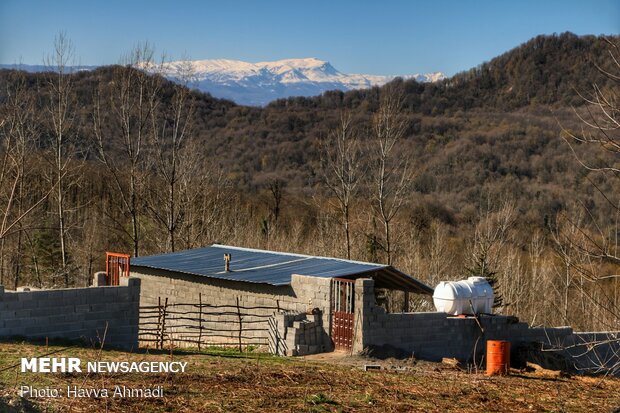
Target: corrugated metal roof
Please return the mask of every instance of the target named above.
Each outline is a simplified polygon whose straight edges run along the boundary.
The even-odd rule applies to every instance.
[[[131,267],[145,267],[222,279],[276,285],[290,285],[292,274],[332,278],[337,277],[348,277],[361,274],[387,270],[396,277],[405,279],[405,284],[410,284],[425,293],[428,287],[407,275],[385,265],[333,258],[311,256],[213,244],[212,246],[158,255],[140,257],[131,259]],[[224,272],[223,254],[231,254],[230,271]]]
[[[381,269],[386,265],[359,262],[332,258],[328,258],[243,248],[215,244],[211,246],[164,254],[134,258],[131,261],[131,266],[147,267],[224,279],[278,285],[286,285],[290,284],[292,274],[325,277],[341,277]],[[223,254],[231,254],[230,272],[224,272]]]

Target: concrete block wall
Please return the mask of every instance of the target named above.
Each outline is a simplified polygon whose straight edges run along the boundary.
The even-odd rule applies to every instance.
[[[369,279],[358,279],[355,286],[356,300],[356,317],[354,337],[354,352],[360,352],[373,347],[392,346],[417,358],[436,361],[446,357],[471,362],[479,362],[485,353],[487,340],[506,340],[511,342],[514,348],[521,344],[533,342],[544,343],[561,342],[574,333],[570,327],[548,328],[530,328],[526,323],[520,322],[514,317],[498,316],[480,316],[479,319],[450,317],[447,313],[432,312],[424,313],[398,313],[390,314],[375,304],[374,289],[374,281]]]
[[[125,349],[137,348],[140,287],[140,279],[129,280],[127,286],[115,287],[98,287],[12,292],[5,291],[0,285],[0,337],[53,338],[84,340],[98,345],[105,335],[105,345]]]
[[[221,279],[217,279],[134,266],[131,269],[131,277],[142,280],[140,302],[140,306],[154,306],[168,298],[168,303],[198,303],[201,299],[203,304],[220,305],[236,305],[237,297],[241,307],[254,307],[261,306],[272,307],[276,309],[265,309],[245,310],[262,315],[270,315],[283,311],[302,313],[310,312],[313,308],[318,308],[322,315],[322,327],[324,335],[329,335],[330,315],[331,279],[299,275],[292,275],[291,285],[280,286],[258,283],[252,283]],[[174,327],[183,324],[192,324],[186,320],[177,322],[173,319],[167,322],[167,328],[177,339],[196,334],[196,329]],[[236,325],[227,325],[227,318],[218,317],[217,321],[209,325],[203,323],[203,327],[222,330],[236,328]],[[245,332],[243,336],[253,336],[266,342],[270,336],[266,331]],[[212,342],[237,342],[236,334],[230,332],[230,337],[214,337]],[[235,321],[237,316],[231,316],[230,321]],[[209,338],[204,336],[203,341],[208,342]],[[178,345],[185,345],[179,342]]]
[[[293,275],[291,285],[293,292],[298,299],[307,303],[307,309],[318,309],[320,313],[320,324],[321,334],[323,338],[321,345],[324,347],[325,351],[330,351],[334,348],[330,337],[332,317],[331,301],[332,291],[332,284],[330,278],[309,277],[300,275]]]
[[[285,356],[300,356],[325,352],[330,346],[331,340],[326,335],[322,325],[322,316],[319,312],[318,314],[292,313],[285,313],[275,314],[269,322],[274,327],[270,335],[269,344],[270,353]]]

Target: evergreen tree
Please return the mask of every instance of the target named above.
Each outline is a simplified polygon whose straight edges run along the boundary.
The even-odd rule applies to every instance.
[[[465,268],[468,276],[484,277],[493,289],[495,297],[493,305],[496,308],[503,306],[503,298],[499,292],[499,289],[497,273],[490,268],[487,255],[484,253],[477,256],[472,267]]]
[[[37,258],[38,264],[42,271],[50,277],[55,283],[57,282],[56,277],[59,275],[58,270],[62,264],[62,251],[60,246],[60,242],[54,231],[53,225],[49,225],[40,230],[35,233],[34,242],[35,255]],[[34,265],[34,262],[30,264]]]

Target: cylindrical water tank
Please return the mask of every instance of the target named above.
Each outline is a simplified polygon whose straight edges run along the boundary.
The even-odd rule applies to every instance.
[[[438,284],[434,291],[433,298],[434,304],[438,312],[444,312],[453,315],[458,315],[462,314],[471,315],[483,313],[492,313],[494,294],[492,288],[486,279],[482,277],[470,277],[466,280],[456,281],[443,281]]]

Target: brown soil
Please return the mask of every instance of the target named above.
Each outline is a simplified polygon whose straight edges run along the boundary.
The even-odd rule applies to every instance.
[[[0,344],[0,381],[0,412],[34,412],[43,411],[66,412],[278,412],[411,412],[607,412],[620,407],[620,380],[612,378],[570,377],[548,377],[530,373],[515,374],[507,377],[487,377],[481,374],[463,372],[451,366],[407,360],[377,360],[332,353],[292,359],[253,354],[242,356],[233,353],[203,354],[130,354],[118,352],[103,352],[100,357],[104,360],[179,360],[189,362],[186,374],[97,374],[20,374],[16,368],[10,368],[23,355],[43,354],[46,349],[26,344]],[[23,400],[16,395],[19,385],[64,387],[71,385],[112,388],[116,385],[135,387],[163,385],[165,397],[159,399],[69,398]],[[83,362],[97,360],[97,350],[71,348],[54,356],[80,356]],[[362,371],[365,364],[380,364],[381,370]]]

